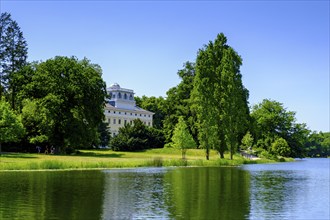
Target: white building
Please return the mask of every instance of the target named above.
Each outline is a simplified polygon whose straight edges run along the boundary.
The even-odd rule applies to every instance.
[[[144,124],[148,126],[152,126],[154,113],[143,109],[137,106],[134,98],[134,91],[130,89],[125,89],[120,87],[119,84],[115,83],[108,88],[107,89],[110,99],[107,103],[105,107],[105,121],[109,124],[110,130],[111,135],[113,136],[117,135],[120,127],[122,127],[128,123],[132,124],[135,119],[140,119]]]

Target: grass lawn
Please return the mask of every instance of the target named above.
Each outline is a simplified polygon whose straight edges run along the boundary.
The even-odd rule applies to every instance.
[[[147,167],[172,166],[238,166],[243,164],[256,163],[264,163],[275,162],[273,161],[264,159],[258,160],[252,160],[246,159],[236,153],[233,160],[229,160],[229,154],[225,154],[225,159],[220,159],[216,151],[211,151],[210,156],[210,160],[206,161],[204,150],[198,149],[188,149],[186,156],[186,160],[181,160],[181,151],[177,149],[165,148],[161,149],[154,149],[138,152],[118,152],[110,150],[80,150],[76,155],[48,155],[42,154],[8,153],[0,155],[0,171],[17,170],[43,170],[66,169],[96,169],[119,168]]]

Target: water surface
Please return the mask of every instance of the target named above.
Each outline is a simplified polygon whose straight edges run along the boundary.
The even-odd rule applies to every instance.
[[[100,171],[59,171],[25,172],[0,172],[0,219],[148,219],[152,218],[161,219],[329,219],[329,159],[306,159],[297,162],[287,163],[255,165],[249,165],[238,168],[159,168],[119,169]]]

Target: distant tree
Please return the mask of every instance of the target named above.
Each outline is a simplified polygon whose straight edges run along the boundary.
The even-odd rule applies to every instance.
[[[106,147],[109,146],[111,135],[110,137],[110,133],[108,127],[108,123],[104,122],[101,122],[98,127],[99,139],[100,144],[102,147]]]
[[[326,133],[321,132],[317,133],[318,132],[313,132],[308,136],[308,140],[305,146],[306,150],[306,156],[311,157],[329,157],[330,155],[330,132],[324,132]]]
[[[278,138],[282,138],[288,143],[290,150],[289,156],[294,157],[303,157],[303,150],[307,140],[308,135],[310,131],[307,129],[305,124],[296,123],[295,112],[288,111],[284,108],[282,103],[268,99],[264,99],[262,102],[256,105],[252,108],[251,116],[254,122],[254,135],[256,139],[257,146],[271,153],[272,142],[273,144]]]
[[[149,97],[145,96],[140,97],[135,97],[136,105],[144,109],[152,112],[156,114],[153,115],[153,127],[157,129],[162,129],[163,127],[163,121],[165,117],[164,107],[165,105],[165,99],[162,97],[158,97],[158,98],[153,96]]]
[[[56,57],[38,64],[31,64],[30,68],[25,68],[18,72],[22,77],[15,77],[15,82],[18,88],[19,93],[17,95],[22,102],[27,99],[33,101],[41,108],[47,110],[47,121],[52,122],[47,124],[47,129],[41,131],[40,135],[47,136],[49,143],[55,146],[60,150],[64,147],[85,148],[90,147],[99,141],[98,125],[104,120],[104,106],[106,94],[106,88],[105,83],[102,78],[102,71],[99,65],[91,64],[88,59],[79,60],[74,57]]]
[[[192,136],[189,132],[188,128],[182,116],[181,116],[176,126],[175,127],[172,138],[172,142],[173,142],[172,146],[176,148],[181,149],[182,155],[182,159],[185,159],[185,157],[187,149],[196,147],[196,144]]]
[[[198,123],[199,140],[202,147],[206,149],[206,158],[209,159],[209,149],[216,149],[223,159],[225,150],[230,150],[231,159],[247,129],[249,120],[248,97],[248,90],[242,85],[242,77],[240,73],[240,68],[242,61],[240,57],[227,43],[227,39],[222,33],[217,35],[217,37],[214,42],[209,42],[204,48],[199,50],[196,61],[196,74],[194,78],[194,86],[191,99],[193,104],[192,108],[197,113]]]
[[[181,81],[177,86],[170,88],[167,92],[167,97],[163,109],[165,116],[163,122],[164,132],[166,139],[167,143],[171,142],[172,135],[175,127],[178,122],[179,117],[183,117],[187,124],[188,128],[190,132],[193,136],[196,142],[198,140],[197,135],[197,127],[196,120],[197,122],[197,117],[191,109],[191,104],[190,100],[191,92],[193,88],[193,82],[195,75],[195,63],[187,61],[183,65],[183,69],[178,70],[177,75],[180,77]]]
[[[21,30],[16,21],[12,20],[11,15],[7,12],[1,13],[0,20],[0,99],[4,92],[11,92],[12,105],[14,105],[14,99],[16,94],[16,90],[15,86],[11,84],[11,80],[12,74],[20,69],[27,64],[27,44],[24,38]]]
[[[123,127],[119,128],[119,132],[116,136],[111,138],[110,145],[112,150],[119,151],[137,151],[146,149],[163,147],[162,136],[161,132],[157,132],[154,128],[147,127],[140,119],[135,119],[132,125],[128,123]]]
[[[250,132],[248,131],[244,136],[242,139],[241,144],[242,142],[241,147],[241,149],[246,150],[247,150],[252,147],[254,140]]]
[[[1,153],[1,147],[2,143],[12,142],[16,142],[17,141],[23,136],[24,132],[24,128],[21,122],[20,117],[15,114],[13,110],[10,109],[10,105],[2,99],[0,99],[0,155]]]
[[[291,152],[288,144],[286,140],[280,137],[281,138],[276,138],[274,142],[272,143],[271,147],[271,151],[274,155],[279,156],[289,156]]]

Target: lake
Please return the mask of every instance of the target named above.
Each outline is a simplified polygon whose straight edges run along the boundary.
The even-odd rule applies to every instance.
[[[330,159],[303,159],[295,162],[285,163],[254,165],[247,165],[237,168],[194,167],[184,168],[158,168],[118,169],[98,171],[45,171],[23,172],[0,172],[0,219],[148,219],[152,218],[157,219],[329,219],[329,185]]]

